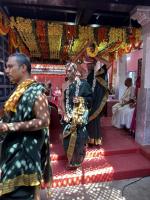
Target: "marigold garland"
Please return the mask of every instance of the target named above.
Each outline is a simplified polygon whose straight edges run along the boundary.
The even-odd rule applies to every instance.
[[[59,24],[48,23],[48,38],[49,44],[50,54],[50,58],[53,59],[59,59],[60,55],[61,42],[62,38],[63,30],[63,26]]]
[[[12,44],[15,49],[19,47],[18,40],[17,42],[17,37],[12,29],[10,29],[9,34],[9,40],[10,44]]]
[[[47,25],[45,21],[39,20],[37,20],[36,23],[36,32],[38,40],[40,47],[41,52],[42,54],[42,58],[44,59],[48,59],[49,57],[49,48],[47,43],[47,39],[46,26]]]
[[[85,27],[79,26],[79,38],[74,41],[74,45],[72,47],[72,52],[70,53],[75,54],[76,54],[84,47],[86,42],[91,40],[94,41],[95,41],[94,36],[94,31],[92,27]]]
[[[19,45],[19,50],[20,52],[25,54],[30,57],[30,53],[26,46],[24,44],[21,38],[20,37],[19,35],[17,38],[17,41]]]
[[[103,42],[107,42],[108,40],[108,30],[109,32],[108,28],[104,27],[100,27],[98,30],[98,41],[99,43]]]
[[[65,29],[66,38],[68,41],[73,39],[76,38],[77,34],[77,26],[69,25],[64,25]]]
[[[86,49],[88,56],[95,57],[99,51],[103,57],[111,57],[111,59],[120,57],[122,55],[132,51],[132,49],[139,49],[142,43],[141,36],[141,29],[132,27],[128,33],[129,28],[100,27],[96,32],[95,29],[91,27],[87,26],[75,26],[63,25],[51,23],[46,23],[45,21],[26,19],[18,17],[15,20],[12,16],[10,22],[3,12],[0,12],[0,35],[5,35],[9,34],[9,40],[11,48],[19,48],[20,51],[29,54],[31,53],[31,57],[40,58],[42,52],[42,58],[45,59],[60,59],[60,52],[64,60],[70,56],[74,56],[80,52],[85,45],[88,40],[95,42],[94,33],[98,33],[98,41],[99,43],[97,48],[93,53],[90,49]],[[21,39],[18,39],[19,37],[15,35],[14,28],[16,28],[19,33]],[[66,41],[66,46],[62,41],[62,36],[64,41]],[[110,48],[107,47],[112,44],[114,45]],[[47,44],[47,39],[48,37],[49,47]],[[35,30],[34,27],[35,23],[37,25]],[[47,33],[46,28],[48,28],[48,36]],[[77,32],[79,33],[77,39]]]
[[[86,47],[86,52],[89,57],[96,57],[98,53],[98,47],[96,47],[94,52],[92,52],[90,47],[88,47],[87,49]]]
[[[33,31],[33,23],[32,25],[33,21],[30,19],[25,19],[21,17],[17,17],[16,20],[16,22],[12,16],[11,18],[12,22],[15,22],[14,25],[17,30],[18,31],[21,38],[25,44],[26,44],[30,51],[32,57],[40,57],[41,55],[41,54],[38,47],[36,40],[35,35]]]
[[[16,112],[17,106],[18,100],[19,102],[20,97],[29,86],[30,85],[34,82],[35,82],[34,80],[30,79],[26,79],[26,80],[22,82],[22,83],[18,85],[16,89],[5,103],[4,107],[4,111],[7,112]]]
[[[109,37],[109,43],[117,42],[118,41],[125,42],[126,40],[126,32],[124,28],[110,28],[109,35],[108,33]]]
[[[7,19],[4,15],[4,13],[3,15],[1,11],[0,14],[0,35],[4,35],[8,34],[8,33],[10,29],[10,27],[8,23]]]

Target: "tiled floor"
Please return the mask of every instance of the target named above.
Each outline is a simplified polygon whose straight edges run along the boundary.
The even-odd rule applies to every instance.
[[[108,182],[88,184],[84,185],[80,185],[76,186],[59,188],[51,189],[51,197],[47,198],[46,197],[46,193],[45,191],[41,191],[41,200],[150,200],[150,192],[149,188],[150,182],[150,177],[145,177],[147,178],[140,178],[124,180]]]

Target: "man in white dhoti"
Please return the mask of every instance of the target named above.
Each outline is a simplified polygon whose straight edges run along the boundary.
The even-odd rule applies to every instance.
[[[135,90],[133,86],[132,85],[132,80],[131,78],[127,78],[125,81],[125,86],[127,87],[119,103],[115,104],[112,108],[112,114],[113,112],[112,121],[112,125],[115,127],[120,128],[124,128],[124,127],[128,129],[130,128],[133,115],[134,109],[136,109],[132,106],[135,100],[135,94],[134,90]]]

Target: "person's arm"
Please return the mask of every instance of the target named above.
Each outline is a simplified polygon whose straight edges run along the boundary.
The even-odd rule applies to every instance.
[[[64,115],[65,111],[64,98],[64,86],[63,84],[62,89],[61,102],[62,102],[61,104],[62,106],[61,105],[62,111],[62,115]]]
[[[112,64],[106,60],[100,57],[101,56],[96,56],[95,58],[96,60],[101,62],[102,63],[106,65],[107,71],[111,66]]]
[[[33,132],[49,126],[50,120],[50,115],[49,111],[47,98],[46,95],[42,94],[41,93],[35,102],[33,109],[33,112],[35,116],[35,118],[29,121],[18,122],[8,123],[1,123],[0,126],[0,133],[4,133],[10,131],[14,132],[15,131],[33,131]]]
[[[123,104],[123,106],[129,104],[133,104],[134,103],[136,98],[135,95],[135,89],[136,88],[132,87],[130,89],[130,97],[128,101],[124,101]]]
[[[122,106],[129,105],[127,104],[131,104],[135,101],[133,99],[129,99],[131,100],[126,101],[125,100],[123,104],[122,102]]]

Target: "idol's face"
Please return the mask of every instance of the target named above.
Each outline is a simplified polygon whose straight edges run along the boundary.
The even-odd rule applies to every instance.
[[[20,66],[19,65],[17,62],[15,57],[9,57],[5,67],[5,72],[8,77],[11,83],[12,82],[14,84],[18,83],[21,79],[22,77],[22,67]]]

